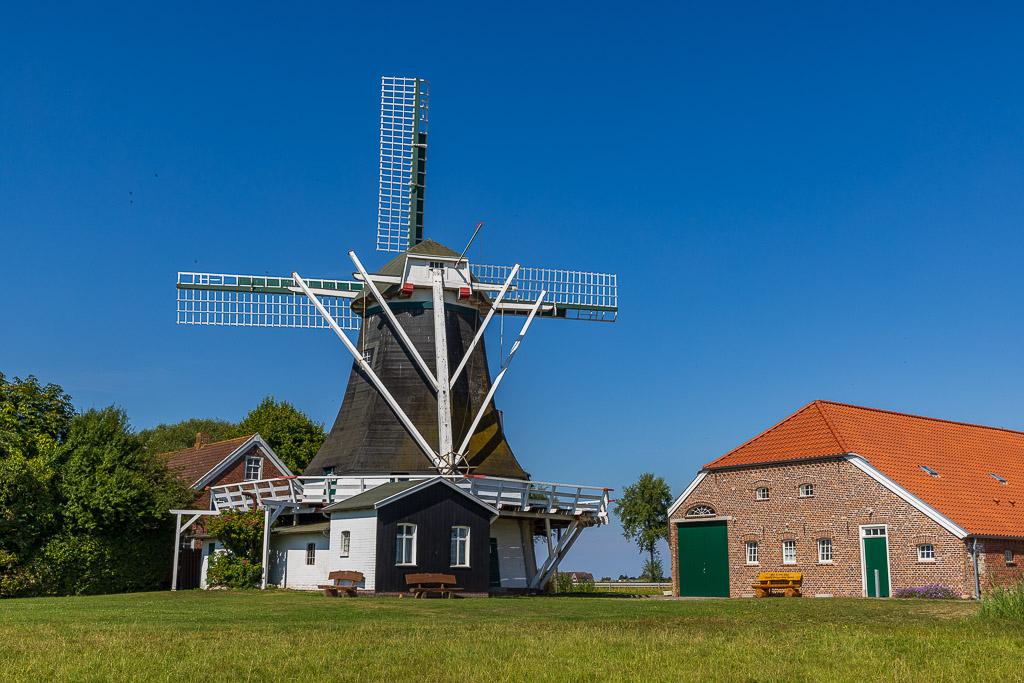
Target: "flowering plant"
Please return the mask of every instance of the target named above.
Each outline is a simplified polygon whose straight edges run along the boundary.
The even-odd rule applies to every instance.
[[[921,587],[908,587],[897,590],[892,597],[901,598],[930,599],[960,599],[959,595],[949,588],[938,584],[933,584]]]
[[[261,556],[264,516],[261,511],[255,510],[247,512],[228,510],[207,521],[207,531],[224,545],[225,552],[211,557],[207,571],[207,584],[211,586],[225,586],[231,588],[252,588],[259,582],[262,576]]]

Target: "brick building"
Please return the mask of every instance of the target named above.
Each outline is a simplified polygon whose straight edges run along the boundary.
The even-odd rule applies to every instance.
[[[1024,433],[817,400],[751,440],[705,466],[669,509],[673,593],[677,595],[748,596],[759,572],[782,571],[803,572],[804,595],[885,596],[901,588],[940,584],[967,598],[1021,579],[1024,560]]]
[[[211,509],[208,487],[279,477],[289,477],[293,474],[259,434],[249,435],[210,444],[210,435],[197,432],[194,447],[166,454],[168,468],[188,483],[189,487],[200,492],[191,506],[200,509]]]

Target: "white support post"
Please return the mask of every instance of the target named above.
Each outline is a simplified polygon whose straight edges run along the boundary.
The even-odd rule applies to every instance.
[[[448,464],[448,472],[453,472],[456,459],[452,451],[453,445],[450,388],[448,369],[448,348],[446,332],[446,319],[444,301],[444,293],[443,268],[433,269],[433,280],[432,284],[435,357],[435,364],[437,375],[437,403],[439,446],[439,454]]]
[[[171,590],[176,592],[177,588],[178,569],[179,561],[180,539],[180,530],[181,514],[177,512],[175,522],[174,550],[172,574],[172,583]]]
[[[370,366],[341,329],[319,300],[309,289],[297,272],[293,272],[293,279],[313,303],[351,354],[360,368],[367,376],[395,413],[399,420],[434,466],[440,470],[444,469],[446,464],[434,451]]]
[[[265,589],[267,584],[269,549],[269,538],[271,522],[271,511],[270,507],[264,507],[264,528],[262,552],[262,561],[261,565],[262,569],[261,589]]]
[[[474,338],[465,353],[459,365],[451,376],[450,385],[453,386],[467,364],[470,357],[475,347],[483,336],[486,327],[497,310],[500,303],[508,290],[520,267],[520,263],[516,263],[507,279],[498,293]]]
[[[175,527],[174,552],[172,572],[172,580],[171,591],[177,591],[178,566],[180,550],[180,541],[181,533],[187,529],[201,517],[209,515],[215,515],[220,514],[216,511],[202,510],[189,510],[170,510],[169,512],[175,516]],[[181,521],[183,515],[191,515],[183,525]]]
[[[433,374],[416,348],[398,321],[390,307],[353,251],[349,251],[349,256],[362,276],[365,283],[382,309],[397,334],[435,391],[439,389],[438,379]]]
[[[264,533],[262,555],[262,571],[261,589],[265,589],[268,581],[269,568],[268,564],[269,560],[269,536],[272,525],[285,510],[290,509],[298,508],[300,504],[289,501],[277,501],[267,500],[264,505]]]
[[[579,521],[574,521],[567,534],[563,536],[550,552],[542,566],[534,577],[530,584],[530,589],[536,589],[545,585],[566,555],[582,531],[584,527]]]
[[[564,538],[560,540],[559,545],[560,549],[557,553],[553,566],[548,569],[546,576],[542,577],[541,586],[550,579],[551,575],[556,572],[561,562],[568,553],[572,546],[581,534],[584,528],[583,525],[577,522],[575,529],[571,528]]]
[[[480,406],[474,419],[457,453],[457,459],[464,459],[467,454],[469,443],[487,407],[490,403],[501,381],[507,372],[511,362],[525,335],[530,325],[541,305],[546,295],[546,291],[541,291],[523,326],[519,335],[513,344],[508,355],[502,365],[502,369],[495,379],[483,402]]]

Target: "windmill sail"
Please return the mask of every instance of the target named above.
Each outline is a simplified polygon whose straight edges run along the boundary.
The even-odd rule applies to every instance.
[[[384,77],[381,82],[380,157],[380,180],[377,243],[377,251],[401,252],[423,241],[424,192],[429,84],[421,79]]]
[[[610,322],[615,320],[617,313],[617,275],[610,274],[576,271],[521,267],[512,281],[512,289],[499,304],[497,312],[503,315],[527,315],[542,291],[546,291],[545,302],[537,314],[542,316],[559,318]],[[505,282],[512,272],[512,266],[471,264],[469,268],[478,282],[489,285],[497,285]]]
[[[291,277],[276,277],[186,272],[179,272],[177,286],[177,324],[188,324],[269,327],[329,328],[328,324],[310,301],[295,284]],[[360,328],[360,318],[350,309],[350,301],[362,291],[363,284],[355,281],[323,280],[311,280],[307,283],[342,329],[356,330]]]

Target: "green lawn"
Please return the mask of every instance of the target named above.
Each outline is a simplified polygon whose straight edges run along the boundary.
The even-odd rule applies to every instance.
[[[327,599],[317,595],[278,591],[239,593],[190,591],[186,592],[0,601],[0,679],[52,679],[227,680],[310,679],[535,680],[1020,680],[1024,679],[1024,624],[980,620],[970,603],[844,599],[801,599],[676,601],[597,597],[556,597],[438,600],[379,598]]]

